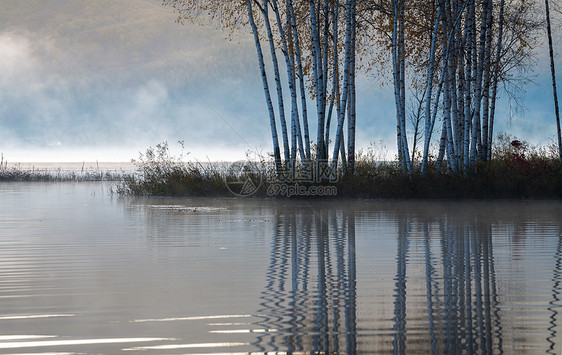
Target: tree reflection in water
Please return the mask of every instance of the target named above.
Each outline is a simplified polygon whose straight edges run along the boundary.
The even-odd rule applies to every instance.
[[[492,229],[490,224],[476,221],[458,220],[446,218],[438,222],[438,238],[431,238],[430,231],[432,227],[427,220],[422,221],[423,236],[425,255],[428,320],[431,349],[431,353],[464,354],[482,354],[503,353],[501,320],[498,302],[492,243]],[[435,252],[438,246],[440,250],[440,258]],[[437,270],[441,270],[441,277]]]
[[[558,311],[560,298],[560,294],[562,277],[562,233],[559,233],[555,256],[555,267],[553,271],[552,282],[553,282],[552,291],[552,299],[549,303],[548,309],[551,313],[548,331],[550,333],[546,340],[547,340],[549,347],[546,353],[552,354],[556,354],[555,347],[556,343],[555,343],[557,332],[556,328],[558,323]]]
[[[259,333],[254,344],[260,352],[283,351],[290,353],[361,353],[368,349],[397,354],[504,354],[504,332],[492,241],[493,221],[475,216],[447,214],[399,213],[394,215],[395,261],[394,276],[387,271],[385,277],[394,278],[388,293],[392,292],[392,302],[379,295],[380,301],[364,301],[372,286],[365,276],[379,266],[377,260],[361,258],[370,251],[356,250],[356,224],[360,233],[364,233],[366,223],[375,223],[363,219],[364,215],[342,208],[321,208],[313,210],[288,208],[279,208],[275,216],[273,237],[265,287],[262,293],[256,326],[264,332]],[[549,309],[552,313],[549,342],[553,351],[558,302],[560,292],[562,247],[559,243],[557,251],[557,263],[553,278],[553,300]],[[358,294],[361,294],[361,309],[358,310]]]
[[[262,351],[283,349],[289,352],[302,351],[348,353],[352,354],[356,352],[356,300],[355,221],[354,214],[322,210],[312,214],[289,210],[276,214],[275,228],[270,263],[266,277],[266,285],[261,297],[260,309],[258,313],[264,319],[257,323],[268,331],[257,337],[256,346]]]

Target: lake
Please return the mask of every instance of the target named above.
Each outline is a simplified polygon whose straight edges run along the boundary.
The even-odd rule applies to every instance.
[[[285,201],[252,199],[168,198],[126,198],[111,194],[107,183],[4,183],[0,185],[0,353],[53,354],[103,353],[190,354],[533,354],[562,353],[562,293],[562,203],[553,201]]]

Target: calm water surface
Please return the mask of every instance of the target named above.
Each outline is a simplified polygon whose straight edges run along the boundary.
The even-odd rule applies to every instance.
[[[560,354],[562,350],[562,235],[562,202],[503,202],[275,201],[228,199],[119,198],[108,193],[108,186],[96,183],[66,184],[8,184],[0,184],[0,353],[73,354],[89,353],[202,354],[308,354],[312,353],[371,354]]]

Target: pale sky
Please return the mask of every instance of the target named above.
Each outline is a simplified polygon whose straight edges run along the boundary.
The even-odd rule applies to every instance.
[[[249,30],[229,42],[228,35],[210,26],[180,25],[175,23],[176,15],[158,0],[0,0],[0,151],[8,161],[128,161],[149,147],[167,140],[173,148],[180,146],[174,142],[183,141],[192,158],[203,160],[242,160],[247,150],[256,149],[264,153],[271,152],[269,122],[252,38]],[[536,78],[522,97],[526,110],[510,113],[506,100],[500,102],[496,117],[496,132],[505,131],[536,144],[550,143],[556,132],[547,54],[542,47],[537,52]],[[357,146],[367,148],[371,141],[391,158],[395,148],[394,102],[390,86],[381,87],[381,79],[362,76],[358,84],[358,123]],[[562,72],[559,53],[561,32],[555,29],[557,48],[557,72]],[[314,117],[311,113],[311,131],[315,133]]]

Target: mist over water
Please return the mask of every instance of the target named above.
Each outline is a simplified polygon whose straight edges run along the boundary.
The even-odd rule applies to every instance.
[[[119,198],[110,194],[106,183],[54,184],[0,184],[0,353],[137,353],[170,354],[307,352],[385,354],[500,354],[561,353],[562,343],[559,315],[562,267],[562,206],[559,202],[319,201],[287,201],[236,199]]]

